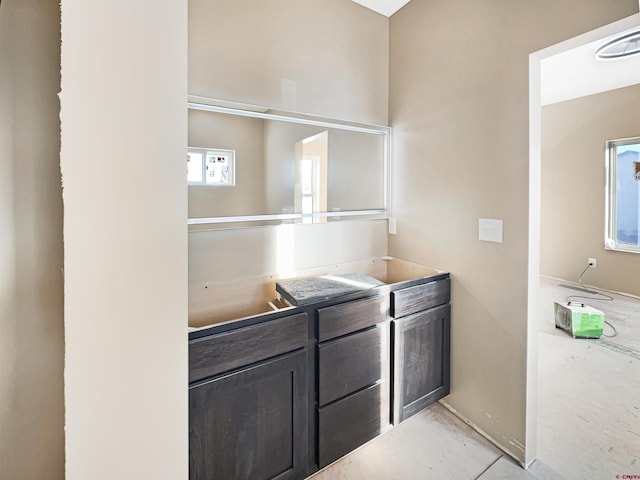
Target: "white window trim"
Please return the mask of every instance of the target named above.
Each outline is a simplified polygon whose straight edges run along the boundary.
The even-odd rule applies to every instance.
[[[232,187],[236,185],[235,162],[235,150],[222,149],[216,148],[188,147],[188,152],[193,153],[198,153],[202,154],[202,179],[204,180],[198,182],[188,181],[188,185],[192,186],[213,187]],[[207,182],[206,178],[207,168],[206,159],[207,161],[207,155],[212,153],[215,155],[226,156],[229,158],[229,181],[224,183],[214,182]]]
[[[606,142],[606,182],[605,193],[606,197],[605,220],[605,249],[610,250],[631,253],[640,253],[640,246],[636,246],[617,242],[617,221],[615,212],[617,208],[617,194],[616,189],[617,181],[617,157],[615,151],[616,147],[621,146],[635,144],[640,144],[640,137],[632,137],[623,139],[611,140]]]

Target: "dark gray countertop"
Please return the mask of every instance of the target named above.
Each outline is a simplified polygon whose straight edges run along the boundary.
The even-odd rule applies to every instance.
[[[361,273],[349,273],[338,275],[328,275],[313,277],[308,277],[280,280],[276,282],[276,291],[288,302],[292,305],[297,306],[305,305],[325,300],[331,298],[370,289],[384,284],[384,283]]]

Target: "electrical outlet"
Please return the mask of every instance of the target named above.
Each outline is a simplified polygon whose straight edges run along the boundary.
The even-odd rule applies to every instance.
[[[597,260],[598,259],[589,257],[588,260],[588,265],[593,268],[596,268],[597,266]]]
[[[388,228],[389,234],[397,234],[397,225],[396,218],[390,217],[388,220]]]

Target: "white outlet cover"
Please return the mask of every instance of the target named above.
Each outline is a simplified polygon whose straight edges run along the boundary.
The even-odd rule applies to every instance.
[[[484,241],[498,243],[503,243],[503,220],[499,219],[487,219],[479,218],[479,240]]]
[[[397,232],[397,227],[396,218],[390,217],[388,220],[388,226],[389,234],[396,234]]]

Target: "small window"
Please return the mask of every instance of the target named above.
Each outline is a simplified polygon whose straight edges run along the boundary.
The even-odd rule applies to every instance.
[[[187,180],[189,185],[222,186],[235,186],[235,150],[212,149],[189,147],[187,159]]]
[[[640,137],[628,139],[611,141],[607,142],[607,167],[608,171],[607,188],[607,234],[604,246],[608,249],[640,253]]]

